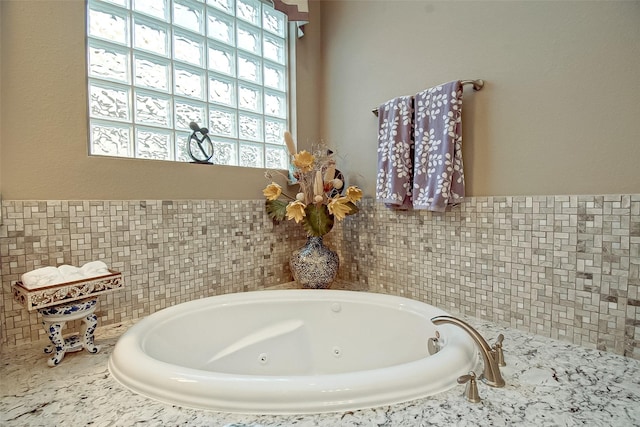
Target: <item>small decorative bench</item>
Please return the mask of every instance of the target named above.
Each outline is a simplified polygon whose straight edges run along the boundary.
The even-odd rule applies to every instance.
[[[84,348],[90,353],[97,353],[101,347],[94,345],[94,333],[97,326],[97,317],[94,313],[99,295],[115,291],[124,287],[124,283],[120,272],[109,270],[110,274],[81,280],[63,283],[35,289],[28,289],[20,282],[14,283],[13,288],[14,299],[31,311],[36,310],[42,315],[44,328],[52,344],[44,349],[45,353],[54,355],[46,362],[50,366],[56,366],[62,361],[66,353],[80,351]],[[62,335],[62,330],[67,321],[77,320],[82,319],[81,333],[64,339]]]

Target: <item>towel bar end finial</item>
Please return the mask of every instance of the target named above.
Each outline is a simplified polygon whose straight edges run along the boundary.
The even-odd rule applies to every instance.
[[[483,87],[485,82],[481,79],[479,79],[474,81],[473,86],[474,90],[477,91],[481,90]]]

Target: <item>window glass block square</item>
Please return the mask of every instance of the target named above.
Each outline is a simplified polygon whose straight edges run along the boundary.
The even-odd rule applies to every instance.
[[[237,24],[237,46],[238,48],[249,52],[256,55],[261,55],[262,47],[262,37],[259,28],[254,27],[241,23]]]
[[[183,130],[190,131],[189,123],[193,122],[197,123],[200,127],[206,127],[206,107],[204,103],[196,103],[180,99],[175,99],[175,128]]]
[[[234,45],[235,41],[235,30],[234,19],[221,13],[214,11],[209,11],[207,17],[207,36],[214,39],[229,45]]]
[[[271,63],[265,62],[264,67],[264,85],[281,91],[286,91],[286,71],[285,67]]]
[[[174,79],[174,90],[175,94],[189,97],[195,99],[202,100],[204,97],[204,72],[199,70],[183,68],[175,66]]]
[[[263,56],[268,59],[283,65],[287,64],[286,63],[286,57],[285,40],[276,37],[265,33],[264,37]]]
[[[259,0],[236,0],[236,16],[237,18],[251,23],[258,26],[261,24],[261,4]]]
[[[174,49],[174,58],[177,60],[192,64],[198,66],[204,66],[204,38],[198,38],[183,32],[174,31],[173,43]]]
[[[209,40],[208,47],[208,63],[209,69],[231,76],[235,76],[235,65],[236,61],[235,56],[235,50],[215,43]]]
[[[261,116],[241,113],[239,115],[239,137],[242,139],[246,139],[254,141],[261,141],[263,136],[263,120]]]
[[[145,14],[164,21],[167,21],[169,16],[168,0],[132,0],[133,4],[133,9],[137,12],[143,13]]]
[[[265,145],[265,167],[271,169],[288,169],[288,155],[285,147],[279,146],[275,146]]]
[[[204,9],[202,4],[198,2],[185,0],[174,0],[173,9],[173,23],[178,26],[188,29],[191,31],[204,35]]]
[[[253,167],[257,168],[264,167],[263,158],[263,152],[264,148],[262,144],[254,144],[242,142],[239,145],[239,165],[245,167]]]
[[[234,107],[236,106],[236,85],[235,80],[210,74],[209,79],[209,101]]]
[[[194,161],[189,154],[188,142],[191,134],[183,132],[175,132],[175,160],[182,162],[189,162]]]
[[[258,84],[262,84],[262,73],[261,75],[262,67],[262,61],[258,58],[240,53],[238,55],[238,78],[253,82]]]
[[[170,91],[171,85],[171,81],[170,64],[168,60],[162,60],[161,58],[139,54],[135,54],[134,61],[134,83],[136,86],[149,88],[166,92]]]
[[[113,86],[109,86],[91,82],[89,88],[89,111],[91,117],[110,119],[121,121],[131,121],[130,109],[130,91],[127,87]]]
[[[132,148],[132,133],[131,126],[124,124],[120,125],[111,123],[102,122],[95,120],[91,120],[90,127],[90,154],[95,155],[101,155],[121,157],[130,157],[133,155]]]
[[[265,117],[265,142],[272,144],[276,144],[281,145],[285,144],[284,139],[284,133],[287,128],[287,124],[285,120],[280,120],[275,118]]]
[[[94,6],[93,4],[88,13],[88,31],[90,36],[128,46],[129,42],[129,18],[125,11],[114,8]]]
[[[207,4],[225,12],[226,13],[232,15],[234,14],[234,0],[207,0]]]
[[[263,26],[264,30],[268,31],[282,38],[286,37],[286,19],[284,14],[271,8],[265,7],[263,10]]]
[[[265,114],[278,117],[285,118],[287,110],[286,97],[284,94],[278,92],[266,90],[265,93],[264,104],[265,102]]]
[[[214,152],[213,156],[211,160],[214,164],[238,166],[237,157],[237,142],[232,140],[227,140],[219,138],[212,138],[212,142],[214,147]]]
[[[130,79],[129,74],[129,51],[123,48],[119,48],[111,45],[102,45],[98,42],[93,41],[89,42],[88,57],[89,76],[92,77],[124,83],[129,83]]]
[[[255,112],[260,113],[262,112],[262,88],[259,86],[255,86],[240,82],[238,86],[238,108]]]
[[[210,108],[209,115],[209,122],[208,127],[210,134],[215,135],[230,137],[232,138],[237,136],[237,115],[236,111],[219,107]]]
[[[136,138],[135,142],[136,154],[136,158],[142,158],[160,160],[172,160],[173,132],[167,131],[163,131],[155,129],[138,127],[136,130]]]
[[[172,126],[172,105],[171,98],[168,96],[145,91],[137,90],[135,94],[135,119],[136,123],[166,127]]]
[[[170,40],[169,36],[170,32],[168,26],[150,20],[136,17],[134,20],[134,47],[156,54],[164,56],[169,56],[169,44]]]

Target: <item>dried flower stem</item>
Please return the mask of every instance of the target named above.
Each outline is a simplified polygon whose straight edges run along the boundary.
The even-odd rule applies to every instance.
[[[291,134],[288,130],[284,132],[284,137],[287,148],[290,155],[290,156],[294,156],[297,153],[295,143]]]

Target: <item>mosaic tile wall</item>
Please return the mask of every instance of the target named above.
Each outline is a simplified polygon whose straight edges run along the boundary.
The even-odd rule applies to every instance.
[[[126,289],[98,297],[99,326],[142,317],[171,305],[217,294],[255,290],[290,281],[288,262],[291,251],[306,241],[300,228],[288,223],[276,225],[263,214],[265,201],[2,201],[4,223],[0,227],[0,251],[2,275],[2,292],[0,296],[0,329],[2,345],[13,345],[46,338],[37,313],[29,312],[12,299],[11,286],[24,273],[43,266],[66,264],[78,266],[93,260],[102,260],[111,268],[123,273]],[[68,329],[73,330],[79,325],[68,322]]]
[[[640,359],[640,195],[613,195],[607,196],[480,197],[467,199],[459,209],[443,214],[415,211],[391,211],[370,199],[362,201],[360,214],[346,218],[325,240],[341,254],[340,279],[353,283],[353,288],[406,296],[431,303],[456,314],[463,313],[539,334]],[[3,202],[4,225],[0,226],[0,250],[2,274],[0,329],[3,346],[45,338],[38,317],[12,301],[10,286],[25,272],[41,266],[65,264],[79,265],[98,258],[125,275],[126,290],[100,297],[98,313],[102,325],[143,317],[164,307],[189,300],[222,293],[255,290],[291,280],[288,264],[289,253],[305,241],[301,229],[290,222],[274,225],[263,212],[263,200],[247,201],[88,201]]]
[[[404,296],[425,301],[456,314],[462,313],[534,333],[640,359],[640,195],[613,195],[609,196],[491,197],[470,198],[456,210],[442,214],[419,211],[392,211],[373,201],[366,201],[359,214],[346,219],[339,236],[334,236],[343,263],[340,271],[341,279],[354,283],[367,284],[370,290]]]

